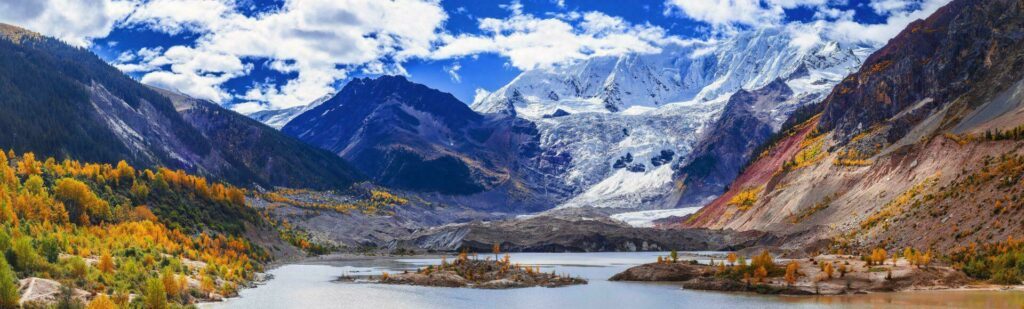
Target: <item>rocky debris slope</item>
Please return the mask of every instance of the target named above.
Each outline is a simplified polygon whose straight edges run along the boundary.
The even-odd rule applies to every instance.
[[[574,213],[562,215],[540,215],[535,217],[491,222],[477,222],[465,224],[455,224],[418,231],[407,238],[392,244],[396,248],[417,248],[439,251],[456,251],[462,249],[486,251],[494,244],[500,244],[504,250],[512,252],[564,252],[651,251],[680,250],[688,251],[725,250],[745,247],[755,243],[763,234],[758,232],[737,233],[729,231],[717,231],[702,229],[676,230],[662,230],[651,228],[635,228],[600,215]]]

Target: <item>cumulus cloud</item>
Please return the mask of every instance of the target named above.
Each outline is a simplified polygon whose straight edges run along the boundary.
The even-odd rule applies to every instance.
[[[345,78],[354,70],[383,74],[405,72],[400,63],[408,59],[428,56],[447,16],[437,1],[423,0],[369,1],[361,0],[289,0],[278,10],[249,17],[240,12],[231,0],[153,0],[140,5],[125,20],[124,25],[172,34],[186,32],[198,35],[194,43],[187,46],[175,46],[167,49],[162,57],[117,63],[121,68],[147,72],[142,77],[143,82],[170,88],[198,97],[224,103],[236,98],[263,103],[269,108],[284,108],[306,104],[332,91],[334,83]],[[220,86],[226,81],[247,74],[256,60],[267,61],[267,68],[282,73],[298,75],[279,85],[261,82],[237,97]]]
[[[881,14],[888,14],[892,12],[904,11],[911,7],[915,2],[911,0],[872,0],[869,5],[876,13]]]
[[[231,2],[216,0],[151,0],[137,7],[124,22],[125,26],[137,26],[144,27],[170,34],[177,34],[183,31],[189,31],[196,32],[213,30],[222,26],[225,18],[233,16],[234,8]]]
[[[679,13],[690,18],[717,26],[729,26],[735,24],[751,26],[764,26],[777,24],[784,19],[784,10],[799,7],[819,7],[824,6],[831,0],[666,0],[666,13]]]
[[[575,13],[554,15],[543,18],[528,14],[521,13],[521,8],[512,8],[513,15],[505,19],[485,18],[479,21],[480,34],[443,35],[441,45],[431,54],[431,58],[440,59],[454,58],[482,53],[495,53],[508,58],[511,65],[522,70],[550,67],[559,64],[599,56],[619,55],[632,52],[651,53],[660,51],[660,46],[682,40],[671,36],[662,28],[647,24],[632,24],[618,17],[610,16],[600,12]]]
[[[183,46],[174,46],[164,51],[162,55],[154,57],[147,62],[142,62],[146,66],[156,68],[169,67],[168,70],[155,70],[145,74],[140,81],[144,83],[185,93],[195,97],[216,102],[225,102],[233,96],[219,86],[233,78],[244,76],[252,70],[252,65],[243,63],[241,59],[234,55],[225,53],[212,53]]]
[[[866,4],[876,13],[885,17],[885,22],[872,24],[856,21],[854,10],[836,8],[849,3],[844,0],[666,0],[666,14],[675,14],[711,25],[714,31],[720,33],[734,32],[736,26],[755,27],[786,27],[793,31],[812,31],[810,32],[798,32],[798,40],[794,44],[805,46],[813,43],[814,39],[829,39],[847,43],[860,43],[874,45],[882,45],[915,20],[925,18],[952,0],[872,0]],[[815,20],[808,22],[786,21],[785,10],[799,7],[812,8],[815,12],[813,16]]]
[[[893,6],[884,6],[888,11],[889,16],[884,23],[874,24],[866,24],[855,21],[851,18],[844,18],[831,23],[828,28],[828,36],[833,39],[841,41],[865,43],[878,45],[883,44],[896,35],[914,21],[926,18],[952,0],[925,0],[918,3],[900,7],[903,9],[897,9]],[[898,1],[874,1],[879,3],[884,2],[900,2]]]
[[[130,13],[135,5],[134,1],[105,0],[0,0],[0,22],[12,24],[60,39],[72,45],[81,46],[88,46],[93,38],[101,38],[107,36],[117,23]]]

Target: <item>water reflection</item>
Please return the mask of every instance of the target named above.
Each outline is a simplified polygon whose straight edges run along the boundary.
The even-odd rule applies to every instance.
[[[222,303],[203,305],[215,308],[586,308],[590,309],[611,308],[815,308],[828,307],[877,308],[938,307],[1021,308],[1024,304],[1024,293],[1017,291],[939,291],[819,297],[790,297],[683,290],[675,283],[636,283],[610,282],[606,279],[630,266],[651,262],[664,253],[524,253],[512,255],[512,261],[527,265],[539,265],[544,272],[554,271],[583,277],[591,281],[588,285],[553,288],[533,288],[502,290],[481,290],[462,288],[439,288],[369,284],[337,283],[332,281],[342,275],[377,275],[383,271],[394,272],[439,263],[439,257],[361,259],[313,261],[305,264],[284,266],[270,271],[276,278],[256,288],[243,290],[240,297]],[[688,256],[702,260],[708,260],[706,256]]]

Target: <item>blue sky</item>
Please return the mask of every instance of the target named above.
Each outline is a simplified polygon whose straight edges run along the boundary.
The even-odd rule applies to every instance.
[[[834,40],[849,44],[881,45],[911,21],[926,16],[951,0],[646,0],[612,1],[559,0],[236,0],[41,0],[37,1],[0,1],[0,21],[21,26],[88,48],[138,80],[216,102],[243,112],[299,106],[338,89],[352,78],[385,74],[405,74],[412,80],[451,93],[469,104],[478,90],[494,91],[524,70],[544,69],[597,56],[613,56],[628,53],[657,53],[663,46],[691,41],[723,40],[738,32],[764,27],[784,27],[793,31],[810,32],[815,40]]]

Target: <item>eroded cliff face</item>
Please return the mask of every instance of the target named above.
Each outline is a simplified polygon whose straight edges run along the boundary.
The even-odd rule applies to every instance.
[[[729,191],[693,216],[663,225],[765,231],[778,235],[783,249],[812,250],[828,247],[857,249],[877,246],[929,248],[946,250],[973,242],[985,243],[1024,233],[1024,200],[1020,199],[1024,186],[1024,146],[1020,126],[1024,124],[1024,102],[1021,98],[1024,57],[1024,2],[1013,0],[956,0],[924,21],[916,22],[870,58],[861,71],[849,77],[823,102],[822,113],[783,133],[783,137],[755,160],[730,187]]]

